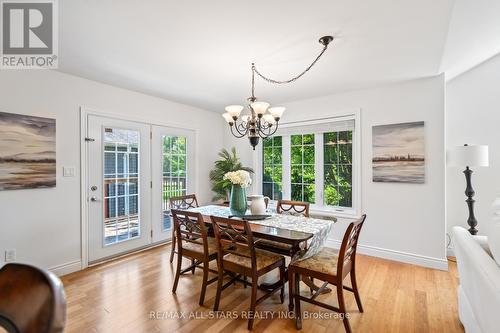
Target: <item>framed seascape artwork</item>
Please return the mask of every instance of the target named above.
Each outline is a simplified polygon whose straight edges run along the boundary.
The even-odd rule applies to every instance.
[[[38,188],[48,188],[56,186],[56,123],[55,119],[37,117],[8,113],[0,112],[0,190],[8,190]]]
[[[372,134],[373,154],[372,160],[373,178],[373,182],[383,182],[414,183],[419,184],[425,182],[425,152],[424,121],[420,122],[415,122],[385,125],[373,126]]]

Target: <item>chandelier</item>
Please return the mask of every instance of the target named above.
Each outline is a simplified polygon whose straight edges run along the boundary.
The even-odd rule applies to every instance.
[[[249,114],[240,116],[244,108],[242,105],[230,105],[224,108],[226,112],[222,115],[229,125],[231,132],[235,137],[240,138],[247,136],[254,151],[258,143],[260,138],[266,138],[275,134],[278,128],[278,124],[286,108],[281,106],[270,107],[269,103],[263,101],[259,101],[255,95],[255,73],[266,82],[274,84],[287,84],[296,81],[309,71],[317,62],[326,50],[329,44],[333,40],[333,36],[325,36],[319,39],[319,43],[323,45],[322,50],[312,63],[302,72],[298,75],[287,80],[280,81],[269,78],[260,73],[253,62],[251,66],[252,75],[251,84],[251,97],[248,98],[248,104]]]

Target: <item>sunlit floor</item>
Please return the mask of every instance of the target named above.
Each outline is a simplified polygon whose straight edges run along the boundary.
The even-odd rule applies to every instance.
[[[66,332],[246,332],[247,321],[241,315],[249,307],[250,289],[238,284],[223,291],[220,310],[225,311],[223,318],[211,318],[216,287],[213,283],[208,287],[204,307],[199,307],[198,302],[202,271],[197,271],[195,275],[187,274],[181,277],[176,296],[171,291],[175,265],[169,263],[170,245],[165,245],[63,277],[68,303]],[[358,283],[365,312],[359,313],[353,296],[348,291],[345,295],[348,309],[351,315],[350,322],[353,332],[464,332],[458,318],[456,291],[458,281],[456,264],[451,262],[449,272],[424,268],[366,256],[358,255]],[[294,320],[287,317],[288,294],[284,304],[280,304],[277,294],[258,305],[259,317],[255,322],[253,332],[295,332]],[[303,310],[318,318],[304,319],[302,332],[344,332],[342,321],[334,318],[319,318],[321,314],[330,312],[303,302]],[[332,292],[317,299],[337,305],[336,294]],[[309,289],[304,287],[302,293],[307,294]]]

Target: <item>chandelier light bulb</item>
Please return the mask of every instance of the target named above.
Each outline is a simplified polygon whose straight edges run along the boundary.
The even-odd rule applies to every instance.
[[[225,108],[225,109],[231,116],[235,121],[237,119],[244,108],[243,106],[239,105],[230,105]]]
[[[227,121],[225,122],[232,123],[233,121],[233,119],[231,115],[227,112],[223,114],[222,113],[222,117]]]
[[[280,119],[282,116],[286,108],[284,107],[273,107],[268,109],[273,118],[276,119]]]
[[[266,102],[260,101],[256,102],[254,102],[250,104],[251,107],[259,117],[263,117],[262,116],[267,110],[270,104]]]

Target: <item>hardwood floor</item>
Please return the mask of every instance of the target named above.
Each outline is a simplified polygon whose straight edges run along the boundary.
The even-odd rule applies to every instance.
[[[250,289],[238,284],[223,291],[220,307],[220,311],[227,311],[226,318],[206,319],[211,314],[216,288],[214,284],[208,286],[204,307],[199,307],[198,301],[202,275],[202,270],[197,270],[195,275],[188,274],[181,276],[176,296],[171,293],[175,265],[169,263],[170,245],[149,250],[62,277],[68,301],[66,332],[231,332],[246,332],[247,318],[229,319],[236,312],[245,311],[249,308]],[[353,294],[346,292],[347,308],[351,315],[350,321],[353,332],[464,332],[458,318],[456,292],[458,275],[455,263],[451,262],[449,273],[362,255],[357,255],[358,283],[365,313],[358,313]],[[296,332],[293,319],[271,317],[273,311],[275,316],[287,314],[288,294],[284,304],[279,303],[278,293],[256,308],[262,318],[256,319],[253,332]],[[342,321],[338,319],[304,319],[302,332],[344,332]],[[309,311],[311,315],[330,312],[302,302],[302,311]],[[335,291],[317,299],[337,305]],[[183,318],[166,318],[169,314],[178,311],[187,316]],[[307,293],[309,289],[303,286],[303,293]],[[194,319],[189,317],[189,311],[193,312]]]

